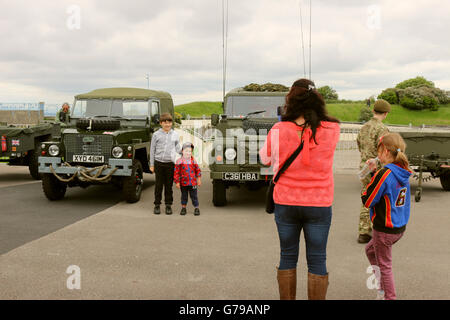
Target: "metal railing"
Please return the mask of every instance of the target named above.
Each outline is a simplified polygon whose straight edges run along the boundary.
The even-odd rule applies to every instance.
[[[334,170],[352,170],[354,171],[359,169],[360,161],[360,152],[359,152],[356,140],[362,124],[358,123],[341,123],[340,136],[335,153],[333,166]],[[193,125],[181,126],[181,129],[198,138],[203,141],[204,146],[209,146],[214,139],[214,131],[209,123],[202,126],[195,126]],[[446,127],[430,127],[394,126],[389,126],[389,131],[403,131],[406,129],[416,131],[449,131],[450,128]]]

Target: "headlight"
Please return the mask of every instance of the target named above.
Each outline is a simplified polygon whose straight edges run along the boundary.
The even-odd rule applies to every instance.
[[[234,160],[236,157],[236,152],[234,148],[228,148],[227,150],[226,148],[225,154],[225,158],[228,160]]]
[[[121,158],[123,155],[123,150],[122,148],[117,146],[118,147],[114,147],[112,151],[112,154],[114,158]]]
[[[49,154],[52,156],[56,156],[58,155],[60,150],[59,151],[59,147],[56,145],[51,145],[48,150]]]
[[[132,147],[130,146],[128,146],[127,150],[130,151],[132,151]]]

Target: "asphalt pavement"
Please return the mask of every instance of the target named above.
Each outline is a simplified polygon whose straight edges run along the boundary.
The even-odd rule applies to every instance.
[[[191,203],[186,216],[179,216],[180,204],[175,202],[173,215],[153,215],[154,175],[145,174],[145,189],[140,202],[131,205],[122,201],[120,191],[108,186],[93,186],[86,189],[69,188],[63,201],[49,202],[43,194],[40,182],[32,180],[26,167],[10,167],[0,164],[0,299],[244,299],[278,299],[276,273],[279,257],[279,243],[273,216],[264,212],[265,190],[254,191],[232,188],[227,191],[229,205],[217,209],[211,204],[212,186],[206,171],[199,192],[201,216],[194,216]],[[404,236],[393,248],[393,263],[398,299],[450,299],[449,255],[450,193],[443,191],[438,180],[424,183],[421,203],[412,202],[411,219]],[[329,237],[327,266],[331,278],[327,299],[374,299],[377,293],[366,286],[370,275],[367,271],[369,264],[364,253],[364,245],[357,243],[359,208],[359,183],[354,172],[335,174],[335,200],[333,206],[333,219]],[[307,299],[306,285],[307,272],[303,237],[298,267],[297,299]],[[180,192],[174,187],[174,199],[180,199]],[[413,195],[418,182],[411,180]]]

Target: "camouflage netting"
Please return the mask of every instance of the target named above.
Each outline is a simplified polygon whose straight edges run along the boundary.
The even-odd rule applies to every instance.
[[[32,126],[28,128],[28,127],[23,128],[21,127],[17,127],[13,125],[10,125],[6,127],[0,127],[0,134],[9,137],[16,137],[25,134],[30,134],[44,132],[48,131],[49,127],[50,129],[52,125],[51,123],[43,123],[41,124]]]
[[[288,92],[289,88],[281,84],[276,84],[268,83],[261,85],[254,83],[252,83],[244,87],[245,92],[246,91],[257,92]]]

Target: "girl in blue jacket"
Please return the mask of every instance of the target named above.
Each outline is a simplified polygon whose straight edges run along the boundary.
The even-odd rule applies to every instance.
[[[361,197],[363,203],[366,208],[370,208],[370,217],[373,224],[373,232],[371,241],[368,243],[365,249],[368,259],[374,269],[380,272],[380,283],[379,296],[384,297],[385,300],[396,300],[394,280],[392,270],[392,245],[396,243],[403,235],[410,216],[410,186],[409,181],[412,171],[409,167],[409,163],[405,152],[406,144],[400,135],[396,133],[389,133],[380,138],[378,145],[378,158],[384,167],[377,172],[367,186]]]

